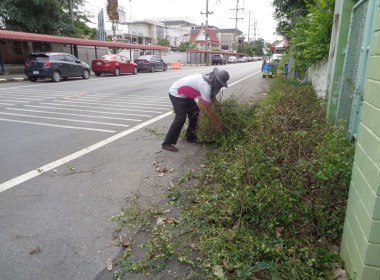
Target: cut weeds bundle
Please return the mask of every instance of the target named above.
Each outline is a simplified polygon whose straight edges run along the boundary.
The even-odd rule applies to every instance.
[[[215,278],[238,279],[328,279],[334,263],[339,262],[339,257],[330,249],[340,243],[353,158],[353,145],[344,138],[342,130],[329,124],[326,120],[324,106],[310,86],[278,78],[271,86],[267,99],[259,104],[240,104],[234,98],[221,102],[216,110],[223,127],[223,134],[214,134],[207,119],[201,117],[199,122],[198,139],[207,143],[212,143],[214,148],[207,152],[207,169],[199,176],[198,185],[180,185],[170,190],[169,198],[174,198],[183,207],[182,222],[175,229],[186,228],[186,233],[175,237],[176,242],[182,241],[180,248],[191,248],[185,244],[193,244],[192,248],[197,251],[198,258],[192,260],[190,253],[186,260],[193,273],[185,279],[211,279]]]

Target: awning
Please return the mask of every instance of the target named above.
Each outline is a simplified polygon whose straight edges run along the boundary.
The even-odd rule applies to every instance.
[[[186,49],[186,52],[191,53],[201,53],[218,54],[235,55],[245,56],[248,54],[242,53],[227,52],[215,51],[204,50],[192,49]]]
[[[0,39],[27,41],[45,42],[52,43],[70,44],[75,45],[93,46],[102,47],[111,47],[132,49],[153,50],[161,50],[168,51],[169,49],[168,47],[152,45],[132,44],[126,43],[122,43],[107,41],[92,40],[69,37],[41,34],[21,32],[2,30],[0,30]]]

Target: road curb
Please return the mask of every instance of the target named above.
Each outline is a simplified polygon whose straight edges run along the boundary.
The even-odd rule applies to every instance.
[[[26,81],[28,80],[27,77],[23,78],[19,77],[21,78],[12,78],[0,79],[0,83],[16,82]]]

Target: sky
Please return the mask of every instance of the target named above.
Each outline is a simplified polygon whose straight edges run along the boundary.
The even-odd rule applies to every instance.
[[[208,10],[214,14],[209,14],[208,20],[208,24],[222,28],[235,28],[236,20],[236,6],[238,1],[238,19],[237,27],[245,35],[247,40],[249,35],[250,39],[254,39],[254,22],[257,21],[256,30],[256,38],[261,38],[271,43],[282,38],[275,35],[276,22],[273,17],[274,9],[271,5],[272,1],[268,0],[208,0]],[[118,0],[119,6],[124,6],[126,13],[127,20],[140,20],[167,17],[171,18],[178,17],[182,18],[197,24],[205,23],[206,16],[201,14],[206,12],[206,0]],[[94,25],[91,27],[97,27],[97,15],[102,8],[106,9],[107,0],[88,0],[85,9],[95,16],[93,19]],[[106,24],[106,29],[111,29],[111,25],[108,21]]]

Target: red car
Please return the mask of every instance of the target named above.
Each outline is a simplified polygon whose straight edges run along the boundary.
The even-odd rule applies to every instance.
[[[100,76],[103,73],[112,73],[116,76],[118,76],[122,73],[128,73],[137,74],[137,64],[131,61],[126,57],[122,55],[114,54],[109,55],[104,55],[101,57],[93,60],[91,68],[94,72],[96,76]]]

